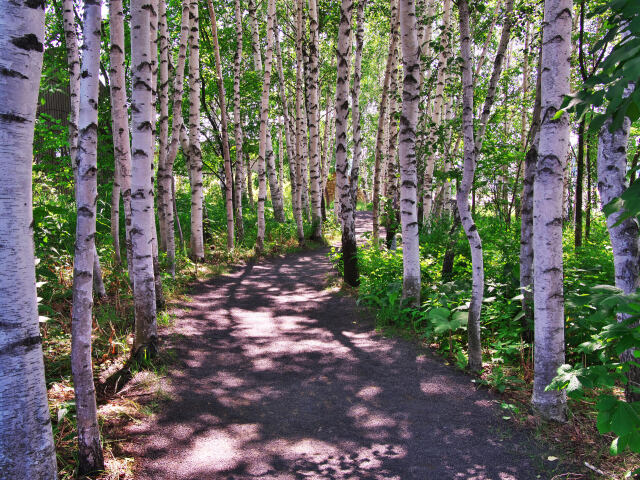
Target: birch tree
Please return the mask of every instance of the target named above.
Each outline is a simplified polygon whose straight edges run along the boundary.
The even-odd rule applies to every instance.
[[[273,28],[275,12],[275,0],[269,0],[267,10],[267,33],[262,92],[260,115],[259,151],[258,156],[259,189],[258,196],[258,230],[256,244],[256,250],[259,252],[264,249],[265,225],[266,175],[266,162],[265,158],[267,151],[267,137],[269,106],[269,94],[271,83],[271,77],[273,50],[274,29]]]
[[[319,111],[318,88],[318,55],[319,45],[318,22],[318,10],[316,0],[309,0],[309,30],[310,34],[309,45],[309,63],[308,67],[309,79],[308,91],[309,99],[308,111],[309,135],[310,186],[312,226],[311,238],[317,240],[322,239],[321,189],[319,145]],[[358,96],[359,94],[359,77],[358,79]]]
[[[608,119],[603,126],[599,134],[597,163],[598,181],[598,188],[603,209],[608,203],[621,196],[627,187],[626,173],[627,169],[627,152],[631,123],[626,116],[621,127],[611,132],[612,119]],[[609,215],[606,220],[613,253],[615,277],[615,285],[626,294],[635,292],[638,287],[638,264],[640,257],[638,246],[638,224],[634,218],[628,218],[618,223],[625,211],[618,211]],[[625,388],[625,395],[628,402],[640,401],[640,394],[633,389],[640,386],[640,369],[633,364],[627,374],[628,382]],[[628,349],[620,355],[620,361],[625,362],[636,362],[633,349]],[[618,319],[622,321],[627,317],[619,315]]]
[[[572,0],[546,0],[544,11],[541,70],[541,115],[540,136],[533,194],[534,304],[535,325],[533,406],[543,418],[566,421],[566,395],[564,391],[545,390],[564,361],[564,313],[562,235],[563,172],[568,153],[570,129],[568,116],[564,114],[558,119],[554,118],[561,106],[564,96],[570,93],[570,71],[572,12]]]
[[[159,58],[158,81],[158,99],[160,114],[159,120],[158,151],[157,190],[157,205],[159,221],[159,242],[161,250],[168,253],[167,245],[169,236],[167,212],[172,210],[170,203],[170,185],[166,178],[166,174],[169,137],[169,44],[166,5],[166,0],[158,0],[158,42]],[[170,267],[170,273],[174,276],[174,258],[169,259]],[[171,213],[171,223],[173,223],[172,212]]]
[[[380,103],[378,111],[378,123],[375,152],[373,187],[373,216],[372,237],[374,245],[378,245],[379,237],[380,195],[380,188],[383,163],[383,156],[385,137],[385,125],[387,121],[387,114],[389,89],[393,67],[394,58],[397,54],[399,35],[399,27],[398,4],[397,0],[391,0],[391,21],[389,49]]]
[[[302,111],[303,79],[303,64],[302,51],[303,33],[302,10],[301,0],[296,0],[296,93],[295,108],[296,126],[295,130],[296,154],[295,166],[296,188],[296,193],[295,212],[299,241],[302,242],[304,238],[302,218],[305,194],[304,195],[305,185],[303,179],[303,173],[306,166],[303,157],[304,129],[304,123]]]
[[[95,247],[97,188],[97,155],[98,109],[101,14],[101,2],[97,2],[84,5],[83,32],[83,52],[80,79],[78,128],[79,134],[76,161],[76,193],[77,215],[73,284],[71,362],[75,396],[78,442],[78,471],[81,476],[105,469],[98,421],[91,353],[92,341],[93,272],[96,255]]]
[[[234,93],[234,105],[233,109],[234,117],[234,132],[236,152],[235,173],[235,229],[238,241],[242,241],[244,237],[243,210],[242,201],[244,185],[243,144],[243,136],[242,123],[240,111],[240,91],[241,71],[243,44],[242,9],[241,0],[235,0],[235,20],[236,40],[237,44],[234,59],[234,81],[233,85]]]
[[[349,105],[348,99],[351,49],[351,21],[353,4],[353,0],[341,0],[340,20],[338,32],[337,55],[336,111],[336,187],[340,200],[340,212],[342,228],[342,252],[344,279],[347,284],[356,287],[359,283],[355,229],[354,210],[351,199],[352,198],[350,181],[348,173],[347,144],[347,136]]]
[[[154,220],[153,213],[153,186],[151,186],[153,149],[153,129],[151,124],[153,118],[150,39],[150,14],[146,3],[142,0],[132,0],[131,4],[132,86],[131,106],[132,116],[132,177],[131,190],[132,228],[131,235],[133,250],[135,333],[132,356],[138,358],[155,354],[157,339],[155,280],[154,276],[151,225]]]
[[[178,220],[175,211],[175,194],[173,172],[173,167],[180,142],[180,134],[183,128],[182,101],[184,90],[184,74],[186,59],[187,43],[190,30],[189,11],[189,0],[183,0],[178,55],[173,84],[171,136],[168,146],[168,150],[165,164],[159,162],[158,171],[158,183],[163,185],[158,190],[162,196],[161,200],[165,221],[164,229],[167,233],[166,246],[170,273],[175,276],[175,245],[174,222]],[[183,152],[188,156],[188,151]]]
[[[399,138],[400,192],[400,205],[403,247],[403,297],[410,300],[411,304],[417,307],[420,303],[420,295],[421,283],[417,209],[417,166],[415,149],[419,102],[420,55],[417,34],[415,4],[413,0],[399,0],[399,17],[403,66],[403,91]]]
[[[203,192],[202,155],[200,144],[200,113],[201,109],[200,100],[199,27],[199,6],[197,0],[191,0],[189,6],[190,27],[189,42],[189,124],[188,133],[190,181],[191,187],[191,235],[190,242],[192,258],[197,261],[204,261],[203,212],[204,196]]]
[[[362,61],[362,54],[364,43],[364,28],[365,0],[357,0],[356,19],[356,48],[354,58],[354,67],[353,80],[351,92],[352,104],[353,152],[353,158],[350,176],[351,199],[352,207],[355,213],[357,203],[357,196],[360,164],[362,155],[362,142],[359,98],[360,100]]]
[[[0,178],[0,209],[0,257],[3,267],[0,277],[0,414],[2,425],[0,432],[0,476],[4,478],[27,479],[57,479],[57,467],[47,394],[38,316],[32,219],[32,180],[33,144],[36,110],[44,47],[45,2],[35,3],[0,0],[0,141],[0,154],[5,172]]]
[[[220,109],[222,142],[222,148],[224,163],[224,168],[226,180],[225,185],[225,200],[227,220],[227,248],[230,250],[234,248],[234,219],[233,202],[231,161],[229,147],[229,142],[227,113],[223,80],[222,75],[222,69],[217,29],[217,23],[212,1],[208,0],[207,3],[209,12],[212,31],[216,73],[216,81],[218,88],[218,97]]]

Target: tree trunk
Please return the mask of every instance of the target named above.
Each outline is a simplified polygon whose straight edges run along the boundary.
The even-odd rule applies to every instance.
[[[627,148],[631,123],[626,117],[621,127],[614,132],[610,132],[611,120],[606,121],[599,135],[597,164],[598,172],[598,187],[603,209],[609,203],[621,195],[627,187],[626,177],[627,167]],[[634,218],[629,218],[616,225],[625,211],[618,211],[608,216],[606,221],[613,251],[615,276],[615,285],[626,294],[635,292],[638,286],[638,263],[640,259],[638,247],[638,224]],[[627,373],[628,382],[625,388],[625,395],[628,402],[640,401],[640,394],[633,389],[640,387],[640,368],[633,365]],[[636,361],[633,348],[620,354],[620,361],[625,362],[631,362]],[[628,316],[618,315],[618,321],[624,321]]]
[[[398,170],[397,151],[399,127],[399,118],[400,114],[398,102],[398,81],[399,73],[397,55],[396,53],[392,69],[390,89],[389,108],[389,116],[388,129],[389,135],[387,159],[385,171],[386,175],[386,180],[384,192],[383,220],[382,222],[386,232],[386,245],[388,249],[392,248],[400,221],[400,214],[398,190]]]
[[[202,155],[200,144],[200,113],[201,109],[200,100],[199,45],[199,5],[197,0],[190,0],[189,12],[190,22],[189,51],[189,162],[191,189],[191,234],[190,239],[191,257],[197,261],[204,261],[203,212],[204,193],[203,195]]]
[[[310,33],[308,75],[309,79],[308,90],[309,103],[307,112],[308,116],[309,139],[310,184],[312,225],[310,238],[314,240],[322,240],[321,189],[319,143],[319,114],[318,85],[318,51],[319,47],[318,28],[318,12],[316,0],[309,0],[309,29]],[[359,138],[354,148],[354,166],[357,180],[357,163],[359,159],[355,152],[360,149]],[[354,92],[356,80],[358,84],[357,90],[359,95],[359,79],[360,75],[357,58],[356,61],[356,73],[354,73]],[[354,121],[358,105],[354,104]]]
[[[279,39],[279,33],[276,29],[276,22],[277,18],[274,18],[274,29],[276,33],[274,36],[279,84],[279,89],[282,106],[285,138],[287,153],[291,175],[291,185],[292,207],[294,218],[296,222],[298,241],[303,241],[304,237],[302,215],[301,209],[298,203],[297,186],[297,175],[296,177],[297,167],[296,150],[294,147],[296,136],[291,125],[291,120],[289,116],[289,103],[286,95],[282,61],[282,54]]]
[[[404,76],[403,83],[402,111],[400,121],[399,145],[400,185],[400,204],[403,248],[403,297],[410,300],[410,304],[416,307],[420,305],[421,281],[417,207],[417,165],[415,149],[419,102],[420,55],[416,27],[415,5],[412,0],[399,0],[399,17]]]
[[[5,479],[57,479],[57,467],[48,402],[38,317],[32,220],[32,173],[34,128],[43,54],[45,4],[30,5],[26,3],[2,0],[0,9],[9,21],[0,21],[0,63],[3,67],[0,77],[0,153],[6,173],[0,177],[0,191],[4,192],[0,200],[0,258],[3,270],[0,280],[0,374],[0,416],[2,423],[0,430],[0,471]]]
[[[296,218],[298,238],[300,242],[304,242],[303,222],[302,218],[305,195],[303,191],[305,188],[303,180],[303,163],[306,164],[303,159],[304,125],[302,110],[303,70],[302,48],[303,36],[302,7],[300,4],[301,0],[296,0],[295,4],[296,6],[296,103],[295,107],[296,113],[296,130],[295,134],[296,144],[296,159],[295,163],[296,181],[296,195],[295,210],[294,214]]]
[[[267,15],[267,32],[265,57],[262,90],[262,94],[260,114],[259,151],[258,156],[258,171],[259,181],[257,226],[258,230],[256,244],[256,251],[261,253],[264,249],[265,227],[265,202],[267,193],[266,178],[266,161],[268,132],[269,100],[269,94],[271,83],[271,77],[274,34],[275,0],[268,0]]]
[[[73,2],[69,0],[63,0],[63,26],[65,33],[65,39],[67,50],[67,60],[69,71],[70,106],[69,123],[69,149],[72,168],[74,175],[74,185],[77,184],[77,162],[76,160],[78,148],[78,122],[80,102],[80,61]],[[93,271],[95,290],[100,299],[106,297],[99,260],[97,249],[94,253],[96,258],[94,271]],[[114,237],[115,242],[120,240]],[[117,246],[114,244],[114,250]]]
[[[150,26],[148,5],[141,0],[132,0],[131,9],[132,55],[131,59],[133,76],[132,81],[132,180],[131,185],[132,231],[134,283],[135,333],[132,355],[135,359],[154,355],[156,351],[157,334],[156,317],[156,298],[152,243],[153,204],[151,178],[152,173],[153,143],[152,123],[153,115],[152,92],[150,87],[152,74],[150,58]]]
[[[540,135],[541,93],[541,55],[538,64],[538,70],[536,86],[536,96],[529,136],[531,143],[530,147],[526,154],[524,163],[523,184],[521,208],[520,257],[520,286],[523,297],[522,304],[524,315],[522,322],[524,340],[529,343],[533,342],[534,313],[533,308],[533,263],[534,259],[533,242],[533,201],[534,183]]]
[[[399,35],[398,24],[399,20],[398,11],[398,4],[397,0],[391,0],[391,20],[389,48],[384,80],[379,108],[378,125],[376,140],[374,167],[372,214],[373,218],[372,239],[374,246],[378,246],[379,236],[380,193],[385,137],[385,125],[387,121],[387,113],[389,89],[393,67],[394,60],[398,47]]]
[[[226,181],[225,186],[225,191],[227,223],[227,249],[231,251],[234,247],[234,221],[232,179],[231,161],[229,147],[228,121],[223,80],[222,75],[222,69],[218,39],[217,24],[214,8],[211,0],[207,1],[212,29],[212,34],[216,66],[216,81],[218,88],[218,97],[220,109],[222,142],[222,148]]]
[[[587,196],[585,216],[585,239],[588,240],[590,236],[591,218],[591,209],[593,201],[592,198],[592,173],[591,150],[591,144],[589,141],[590,136],[591,135],[587,134],[586,143],[586,157],[587,179]]]
[[[158,166],[157,175],[157,205],[159,221],[159,247],[161,251],[168,252],[167,246],[169,234],[168,215],[170,215],[173,223],[172,208],[170,204],[170,184],[165,179],[167,167],[169,132],[169,44],[166,8],[166,0],[158,0],[158,5],[159,63],[158,101],[160,109],[159,128]],[[171,275],[175,275],[175,268],[170,264]],[[171,232],[172,241],[176,242],[173,238],[173,232]],[[173,265],[173,259],[169,262]]]
[[[94,264],[96,257],[95,241],[96,225],[97,175],[98,92],[99,86],[101,3],[97,2],[84,5],[83,34],[83,56],[81,70],[78,125],[79,135],[76,162],[76,191],[77,217],[74,270],[72,316],[72,339],[71,362],[76,403],[78,442],[78,471],[81,476],[104,470],[104,462],[98,422],[91,354],[92,332],[92,297]]]
[[[570,93],[571,16],[572,0],[546,0],[543,26],[541,80],[541,119],[539,149],[534,184],[533,217],[534,271],[534,308],[535,326],[533,406],[543,418],[565,422],[567,413],[565,391],[545,390],[555,376],[558,368],[564,363],[564,307],[563,284],[562,231],[563,172],[569,147],[569,117],[564,113],[560,119],[554,120],[555,113],[559,110],[564,97]]]
[[[159,161],[158,180],[162,187],[157,190],[162,196],[160,200],[163,205],[165,223],[167,258],[171,275],[175,277],[175,244],[174,223],[179,221],[175,207],[175,193],[173,171],[173,167],[180,142],[180,136],[183,125],[182,108],[182,103],[184,84],[184,74],[186,59],[187,44],[190,23],[189,18],[189,7],[188,0],[183,0],[182,6],[181,29],[178,50],[178,58],[174,76],[172,104],[172,119],[171,135],[165,166]],[[184,250],[184,240],[180,229],[180,242]],[[188,151],[184,151],[185,156],[188,156]]]
[[[269,126],[267,126],[267,142],[266,161],[267,175],[273,210],[274,214],[274,218],[277,222],[281,223],[285,222],[284,204],[282,192],[278,181],[277,168],[275,162],[275,158],[272,146],[272,140]]]
[[[242,11],[241,0],[235,0],[235,13],[236,49],[234,59],[234,124],[235,122],[234,133],[236,150],[235,175],[235,209],[236,235],[239,242],[243,242],[244,236],[243,211],[242,201],[244,188],[243,138],[242,122],[240,111],[240,90],[243,43]]]
[[[428,134],[428,141],[429,154],[427,157],[423,182],[423,223],[427,223],[431,212],[433,199],[433,175],[436,158],[436,152],[437,134],[441,121],[442,106],[444,97],[444,88],[446,81],[446,72],[448,64],[448,59],[451,55],[450,46],[451,12],[452,4],[452,0],[444,0],[443,25],[440,44],[441,48],[439,55],[435,94],[432,104],[433,109],[432,120],[432,124]]]
[[[351,200],[351,188],[348,174],[347,143],[347,134],[349,106],[348,102],[351,47],[351,20],[353,4],[352,0],[341,0],[340,19],[338,34],[337,55],[336,115],[336,185],[340,198],[340,213],[342,222],[342,256],[344,268],[344,279],[347,284],[356,287],[359,283],[359,275],[358,271],[354,211]]]
[[[361,87],[362,53],[364,42],[364,9],[366,0],[357,0],[356,27],[356,46],[354,64],[353,84],[351,92],[352,104],[353,152],[353,157],[350,178],[351,200],[354,213],[357,208],[357,197],[359,174],[362,152],[361,124],[360,117],[360,109],[359,100]]]
[[[482,242],[469,207],[469,196],[472,190],[476,164],[474,129],[474,89],[472,76],[471,41],[469,22],[469,8],[467,0],[459,0],[459,16],[461,40],[463,102],[462,120],[464,165],[462,178],[457,193],[457,205],[460,218],[471,248],[472,270],[472,290],[468,320],[468,368],[475,371],[482,369],[482,356],[480,338],[480,317],[484,288],[484,274]]]
[[[582,202],[583,198],[584,168],[584,141],[586,124],[586,120],[584,118],[580,121],[578,136],[578,154],[576,159],[577,167],[575,198],[575,218],[574,241],[575,248],[578,248],[582,246],[582,215],[583,206]]]

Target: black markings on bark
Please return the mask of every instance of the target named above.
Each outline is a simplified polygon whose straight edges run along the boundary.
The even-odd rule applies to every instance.
[[[5,355],[13,353],[16,349],[20,348],[24,348],[27,350],[29,350],[40,345],[42,340],[40,335],[27,337],[21,340],[10,343],[1,349],[0,350],[0,355]]]
[[[16,37],[10,41],[17,47],[24,50],[31,51],[43,52],[44,48],[42,43],[40,42],[35,34],[27,34],[20,37]]]

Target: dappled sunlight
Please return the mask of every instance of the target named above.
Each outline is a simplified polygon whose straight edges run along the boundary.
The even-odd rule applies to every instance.
[[[451,369],[406,341],[384,338],[374,331],[371,319],[358,310],[352,298],[332,294],[325,289],[330,264],[324,253],[305,253],[271,260],[261,265],[249,264],[200,286],[188,309],[177,313],[176,334],[171,343],[183,365],[170,371],[171,400],[149,423],[134,430],[143,437],[138,455],[144,459],[139,475],[140,480],[173,479],[356,479],[533,478],[530,457],[512,452],[508,441],[494,440],[495,430],[503,425],[488,393],[475,388],[466,375]]]

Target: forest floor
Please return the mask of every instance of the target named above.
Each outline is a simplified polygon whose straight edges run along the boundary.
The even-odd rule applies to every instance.
[[[533,432],[509,420],[500,408],[501,398],[474,384],[470,376],[447,364],[412,339],[388,338],[375,331],[373,315],[357,305],[354,297],[342,291],[325,248],[250,263],[195,285],[191,296],[175,305],[173,325],[162,330],[160,355],[170,358],[152,414],[122,425],[120,455],[132,457],[136,480],[293,479],[520,479],[568,478],[567,467],[533,436]],[[358,212],[358,233],[369,230],[370,215]],[[144,382],[134,381],[124,389],[139,390]]]

